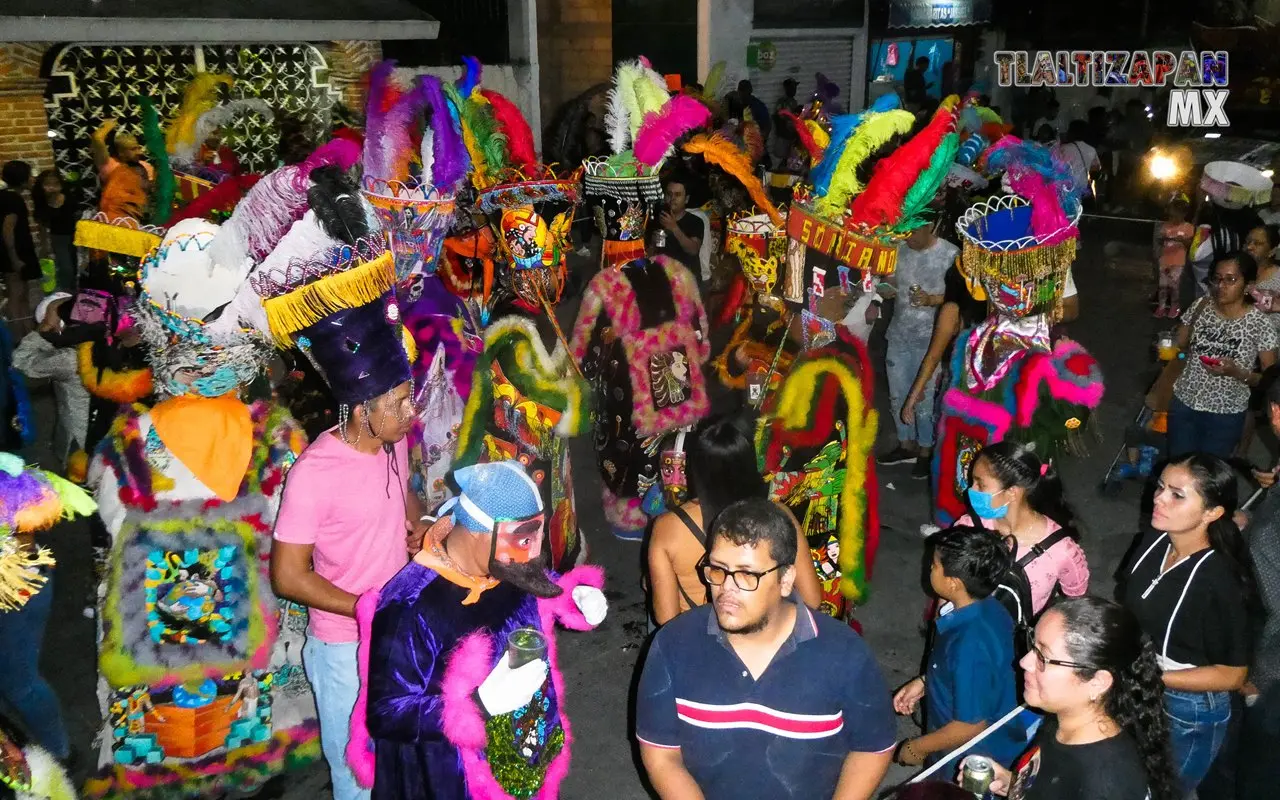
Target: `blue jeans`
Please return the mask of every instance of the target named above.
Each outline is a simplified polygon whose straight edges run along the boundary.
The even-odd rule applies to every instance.
[[[1177,771],[1183,791],[1189,794],[1205,777],[1225,739],[1231,714],[1230,694],[1226,692],[1187,692],[1165,689],[1164,705],[1170,728],[1170,742],[1174,767]]]
[[[369,800],[370,791],[359,786],[346,761],[345,752],[348,743],[350,720],[360,687],[357,663],[357,643],[325,643],[309,633],[303,651],[303,666],[314,695],[319,717],[322,749],[330,768],[334,800]]]
[[[896,427],[899,442],[917,442],[922,448],[931,448],[934,442],[934,413],[936,380],[930,380],[927,384],[921,401],[916,407],[914,425],[906,425],[901,420],[902,405],[910,391],[929,345],[929,336],[922,339],[902,338],[891,338],[887,340],[886,369],[892,416]]]
[[[52,573],[48,573],[49,579],[42,589],[18,610],[0,613],[0,703],[11,708],[35,742],[62,761],[70,755],[70,747],[57,695],[49,684],[40,674],[38,668],[43,637],[52,606],[54,591]]]
[[[1242,436],[1247,411],[1225,414],[1194,410],[1175,396],[1171,403],[1168,420],[1168,456],[1172,459],[1195,452],[1205,452],[1227,460],[1231,457]]]

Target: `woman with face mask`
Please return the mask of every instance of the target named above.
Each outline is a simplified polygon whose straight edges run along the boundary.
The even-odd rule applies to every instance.
[[[1249,604],[1255,593],[1248,552],[1232,517],[1237,505],[1237,476],[1228,464],[1215,456],[1198,453],[1174,460],[1164,468],[1156,487],[1150,532],[1139,543],[1121,589],[1123,604],[1135,614],[1144,632],[1153,640],[1163,675],[1165,712],[1170,724],[1172,753],[1184,793],[1190,793],[1205,776],[1225,738],[1231,713],[1230,693],[1239,690],[1245,682],[1249,653]]]
[[[1168,751],[1168,726],[1161,707],[1163,688],[1154,648],[1131,612],[1117,604],[1094,596],[1063,601],[1045,613],[1029,637],[1027,654],[1021,659],[1026,703],[1046,713],[1031,749],[1016,762],[1011,772],[996,764],[991,793],[1021,800],[1065,800],[1084,797],[1093,800],[1174,800],[1181,795]]]
[[[1046,607],[1056,588],[1070,597],[1083,596],[1089,589],[1089,570],[1086,557],[1079,544],[1073,512],[1065,499],[1062,483],[1053,465],[1042,461],[1029,445],[1005,440],[980,450],[973,464],[968,499],[973,512],[957,521],[958,525],[979,525],[1016,540],[1015,561],[1020,560],[1057,531],[1064,529],[1066,533],[1023,567],[1031,588],[1033,617]]]

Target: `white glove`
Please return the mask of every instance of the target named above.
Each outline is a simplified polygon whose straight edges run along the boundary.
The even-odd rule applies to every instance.
[[[588,623],[593,627],[597,626],[605,619],[608,608],[607,601],[602,591],[594,587],[586,585],[579,585],[572,590],[572,599]]]
[[[477,692],[480,702],[490,717],[513,712],[529,704],[546,679],[548,672],[548,664],[546,660],[541,659],[530,662],[514,670],[509,667],[508,658],[505,651],[498,663],[481,685]]]

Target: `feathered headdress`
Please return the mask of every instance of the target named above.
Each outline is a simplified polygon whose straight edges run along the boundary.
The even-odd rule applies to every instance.
[[[906,134],[914,124],[914,116],[906,110],[892,110],[879,113],[868,114],[857,127],[838,157],[826,194],[817,200],[817,207],[828,215],[842,215],[850,199],[862,191],[863,186],[858,176],[858,167],[896,136]],[[833,146],[829,147],[823,163],[832,158],[834,147],[834,137]]]
[[[751,163],[746,154],[729,140],[717,133],[696,135],[681,148],[691,154],[700,155],[710,164],[720,167],[739,181],[748,192],[756,206],[768,215],[775,225],[781,227],[785,221],[776,207],[770,200],[761,182],[754,173]]]
[[[793,125],[799,142],[808,154],[812,163],[816,164],[821,160],[824,152],[830,143],[830,135],[827,130],[814,120],[802,119],[791,111],[783,109],[778,113]]]
[[[7,613],[22,607],[41,589],[47,580],[40,567],[52,567],[56,563],[48,548],[24,545],[15,535],[33,533],[50,528],[60,520],[93,514],[98,508],[88,493],[60,476],[37,468],[26,468],[20,456],[10,453],[0,453],[0,613]]]
[[[827,194],[836,171],[841,167],[840,162],[845,150],[859,125],[870,115],[890,111],[900,107],[900,100],[896,94],[888,94],[878,98],[867,111],[832,117],[830,123],[829,145],[824,149],[821,161],[815,164],[811,172],[810,180],[815,195],[820,197]]]
[[[258,98],[249,98],[233,101],[223,104],[202,113],[196,122],[194,137],[196,151],[217,129],[229,125],[238,114],[253,113],[267,121],[274,120],[274,115],[270,107],[265,101]]]
[[[678,95],[671,98],[658,111],[648,113],[635,138],[634,150],[637,161],[650,167],[657,167],[673,152],[675,142],[686,133],[707,124],[711,118],[710,109],[700,101],[688,95]]]
[[[915,220],[933,199],[955,157],[959,141],[954,132],[959,98],[953,94],[939,106],[931,121],[923,130],[877,164],[865,190],[852,200],[851,223],[867,228],[898,228],[904,217]],[[909,192],[911,196],[910,207],[906,203]]]
[[[494,91],[482,90],[481,95],[489,105],[499,132],[503,136],[506,146],[506,167],[522,171],[531,171],[538,165],[538,159],[533,135],[530,125],[518,107],[506,97]]]
[[[1071,169],[1049,149],[1041,145],[1006,136],[994,145],[987,156],[987,167],[990,172],[1004,172],[1008,178],[1009,187],[1014,193],[1028,201],[1031,206],[1031,232],[1044,244],[1055,244],[1075,233],[1068,220],[1079,207],[1078,190],[1072,188]]]
[[[172,212],[177,185],[170,163],[157,109],[149,98],[139,97],[139,103],[142,109],[142,129],[144,144],[151,158],[155,174],[152,202],[151,224],[156,225],[164,225]]]
[[[234,85],[233,79],[230,75],[200,72],[193,77],[185,89],[182,101],[176,113],[167,126],[166,139],[167,152],[177,158],[191,161],[208,134],[201,136],[196,125],[200,117],[218,105],[218,92],[221,87]]]

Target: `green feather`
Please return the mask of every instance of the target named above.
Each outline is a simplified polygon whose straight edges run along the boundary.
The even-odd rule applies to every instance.
[[[443,86],[446,96],[458,110],[465,130],[464,139],[473,161],[473,169],[478,175],[492,177],[507,164],[507,139],[500,131],[488,103],[463,98],[452,83],[444,82]]]
[[[932,157],[928,166],[906,194],[903,203],[903,211],[899,223],[894,227],[895,232],[908,233],[926,222],[927,207],[934,199],[956,157],[960,143],[958,133],[949,133],[942,141]]]
[[[857,179],[857,167],[896,135],[908,132],[914,124],[915,118],[911,112],[896,109],[891,111],[869,113],[857,128],[838,160],[827,194],[816,202],[817,208],[824,213],[837,216],[843,214],[849,200],[865,188]]]
[[[172,214],[174,199],[176,195],[176,181],[170,165],[166,143],[157,110],[149,98],[139,97],[138,102],[142,109],[142,131],[144,143],[155,171],[155,180],[151,221],[155,225],[164,225]]]

